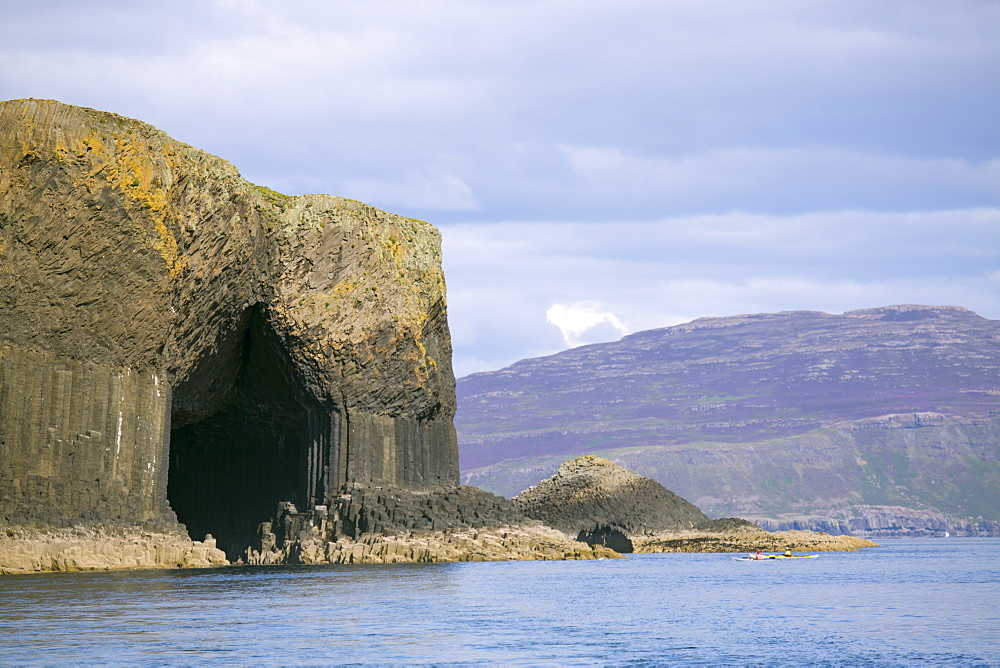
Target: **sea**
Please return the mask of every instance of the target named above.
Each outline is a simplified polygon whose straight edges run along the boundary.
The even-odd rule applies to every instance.
[[[270,665],[455,665],[566,666],[669,665],[909,666],[918,665],[999,666],[1000,654],[1000,539],[992,538],[881,539],[881,547],[843,553],[821,553],[817,559],[735,561],[730,554],[634,554],[623,560],[342,566],[229,567],[205,570],[156,570],[0,576],[0,660],[1,664]]]

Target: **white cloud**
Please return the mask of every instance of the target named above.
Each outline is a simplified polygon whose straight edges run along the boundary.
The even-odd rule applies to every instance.
[[[901,7],[855,0],[835,3],[780,1],[763,6],[735,1],[582,3],[561,0],[481,3],[350,0],[334,3],[221,0],[214,2],[118,3],[9,3],[0,31],[0,97],[51,97],[141,118],[235,163],[252,180],[300,193],[325,183],[338,195],[353,181],[405,189],[415,174],[451,173],[473,191],[484,219],[498,220],[510,215],[604,219],[626,210],[635,218],[737,209],[776,212],[858,208],[948,208],[995,204],[997,143],[993,129],[998,111],[999,14],[992,3],[956,0],[946,6],[917,0]],[[550,158],[564,148],[577,170],[574,177]],[[528,155],[516,148],[526,143],[537,148]]]
[[[585,337],[588,333],[592,334],[603,325],[609,325],[611,330],[618,334],[618,338],[629,333],[627,327],[611,312],[601,311],[599,304],[587,302],[579,302],[571,304],[555,304],[546,310],[546,320],[559,328],[566,346],[575,347],[593,339],[593,337]],[[597,336],[606,340],[606,336]],[[609,328],[604,328],[604,335]]]

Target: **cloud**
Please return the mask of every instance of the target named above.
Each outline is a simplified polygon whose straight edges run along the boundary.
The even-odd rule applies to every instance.
[[[995,38],[1000,22],[995,3],[960,0],[944,5],[916,0],[905,7],[860,1],[744,3],[738,1],[577,3],[566,0],[478,3],[347,0],[338,3],[179,0],[171,3],[22,3],[6,8],[0,36],[0,97],[53,97],[141,118],[184,140],[234,162],[250,180],[293,193],[324,190],[343,195],[353,186],[388,194],[386,206],[408,207],[417,182],[448,173],[475,193],[477,220],[521,218],[604,219],[617,214],[635,219],[734,210],[788,213],[852,207],[887,210],[995,205],[998,138],[993,130],[1000,107],[1000,43]],[[444,223],[468,212],[468,200],[451,195],[421,206],[442,206]]]
[[[703,211],[715,208],[783,212],[852,207],[894,211],[909,207],[920,209],[993,204],[1000,201],[1000,159],[977,162],[950,158],[929,159],[886,155],[827,147],[779,148],[769,147],[732,147],[673,157],[629,155],[618,149],[563,146],[563,150],[578,180],[578,189],[591,209],[607,216],[609,206],[639,210]],[[600,208],[601,201],[614,203]]]
[[[989,0],[913,0],[904,3],[810,0],[664,2],[656,0],[459,2],[455,0],[342,0],[323,4],[306,0],[177,0],[167,3],[53,0],[7,4],[0,27],[0,98],[49,97],[142,119],[183,141],[230,160],[248,180],[291,194],[326,191],[427,220],[443,229],[456,369],[462,374],[560,350],[572,335],[547,321],[549,308],[590,303],[634,330],[673,324],[699,316],[802,308],[838,311],[897,302],[956,303],[999,318],[997,279],[1000,188],[1000,4]],[[574,340],[619,333],[607,319]]]
[[[584,335],[591,333],[587,341],[606,340],[610,330],[618,334],[617,338],[629,333],[628,329],[613,313],[600,310],[600,305],[588,302],[581,302],[567,305],[561,304],[555,304],[546,310],[546,320],[560,329],[565,344],[569,347],[575,347],[583,344],[585,340]],[[602,328],[602,324],[611,326]],[[604,330],[597,332],[593,330]]]

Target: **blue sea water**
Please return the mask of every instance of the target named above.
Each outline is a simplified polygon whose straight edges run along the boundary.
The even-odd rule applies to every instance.
[[[267,567],[10,576],[0,577],[0,663],[81,664],[328,664],[677,665],[1000,665],[1000,539],[951,539],[883,540],[883,546],[852,553],[824,553],[817,559],[741,563],[724,554],[631,555],[628,559],[584,562],[510,562],[379,566]]]

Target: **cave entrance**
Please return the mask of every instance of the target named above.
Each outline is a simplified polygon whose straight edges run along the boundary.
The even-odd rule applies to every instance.
[[[185,523],[192,538],[201,541],[210,532],[232,562],[254,541],[258,525],[272,516],[279,501],[291,501],[301,510],[322,502],[328,484],[330,429],[329,411],[306,393],[286,352],[259,308],[251,309],[218,352],[174,392],[168,480],[168,499],[180,522]]]

